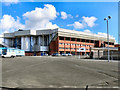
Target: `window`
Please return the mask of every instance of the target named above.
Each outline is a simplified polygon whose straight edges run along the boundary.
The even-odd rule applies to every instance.
[[[75,38],[71,38],[71,41],[75,41]]]
[[[74,45],[75,47],[75,44],[71,44]]]
[[[59,49],[65,49],[63,47],[59,47]]]
[[[64,43],[59,43],[60,45],[64,45]]]
[[[59,37],[59,40],[64,40],[64,37]]]
[[[80,45],[83,46],[87,46],[85,45]]]
[[[80,42],[80,39],[77,39],[77,42]]]
[[[85,39],[82,39],[82,42],[85,42]]]
[[[70,38],[68,37],[65,38],[67,39],[65,40],[70,41]]]
[[[2,54],[5,55],[7,54],[7,49],[2,49]]]
[[[87,43],[89,43],[89,40],[86,40]]]
[[[65,45],[71,45],[69,43],[65,43]]]
[[[69,49],[71,48],[67,48],[65,49]]]
[[[91,43],[94,43],[93,39],[92,41],[91,39]]]

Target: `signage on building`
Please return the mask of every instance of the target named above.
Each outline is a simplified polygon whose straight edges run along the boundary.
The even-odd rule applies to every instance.
[[[85,52],[86,50],[86,48],[80,48],[76,51],[81,52]]]

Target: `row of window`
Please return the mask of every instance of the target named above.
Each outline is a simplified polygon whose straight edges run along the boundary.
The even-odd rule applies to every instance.
[[[71,38],[71,40],[70,39],[70,37],[65,37],[67,38],[63,37],[59,37],[59,40],[63,40],[72,41],[74,41],[81,42],[79,41],[84,42],[88,42],[89,44],[89,42],[93,43],[94,41],[95,40],[90,40],[80,39],[82,40],[79,39]]]
[[[94,45],[86,45],[76,44],[64,43],[58,43],[61,45],[68,45],[79,46],[85,46],[92,47]]]
[[[59,49],[70,49],[70,48],[59,47]],[[71,48],[71,49],[76,50],[76,49],[79,50],[79,48]],[[85,49],[88,50],[90,49]]]

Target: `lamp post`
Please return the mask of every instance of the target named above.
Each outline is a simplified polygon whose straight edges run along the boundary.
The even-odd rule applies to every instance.
[[[108,20],[111,19],[111,16],[108,16],[108,18],[105,18],[103,19],[107,21],[107,38],[108,46],[107,44],[108,50],[108,63],[110,59],[109,54],[109,31],[108,24]]]

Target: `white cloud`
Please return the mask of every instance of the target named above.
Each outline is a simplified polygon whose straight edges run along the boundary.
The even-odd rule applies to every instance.
[[[34,29],[49,28],[57,28],[59,27],[55,24],[51,24],[53,23],[49,21],[51,20],[55,20],[57,16],[58,12],[57,14],[56,9],[53,5],[47,4],[46,5],[45,3],[44,8],[35,8],[35,10],[28,12],[27,11],[24,15],[23,13],[23,17],[24,17],[26,21],[25,22],[25,28],[28,29]]]
[[[84,16],[82,17],[84,22],[87,23],[88,26],[91,27],[95,26],[95,22],[97,19],[97,18],[93,16],[91,17],[86,17]]]
[[[3,3],[7,6],[11,5],[12,4],[16,4],[20,1],[18,0],[2,0]]]
[[[67,17],[67,13],[62,11],[61,14],[61,18],[63,19],[67,19],[68,15]]]
[[[83,29],[83,28],[88,26],[88,27],[92,27],[96,25],[95,22],[98,19],[96,17],[93,17],[93,16],[92,17],[85,17],[85,16],[82,17],[83,18],[83,20],[79,20],[79,22],[78,21],[75,21],[73,24],[69,24],[67,26],[74,26],[75,29]],[[81,22],[81,23],[80,23]]]
[[[53,24],[50,22],[48,23],[47,23],[45,28],[51,28],[52,29],[57,28],[59,27],[55,24]]]
[[[65,13],[67,12],[62,11],[61,14],[61,18],[63,19],[67,19],[69,16],[69,18],[73,18],[74,17],[70,14]]]
[[[14,31],[20,28],[24,28],[24,24],[23,26],[20,22],[20,20],[18,16],[16,21],[12,16],[8,15],[4,15],[2,19],[0,21],[0,28],[3,32],[7,32]]]
[[[72,26],[77,29],[81,29],[84,28],[84,25],[81,23],[77,21],[72,24],[68,24],[67,26]]]
[[[58,27],[57,25],[52,23],[51,20],[55,20],[58,14],[56,11],[55,7],[52,5],[46,4],[45,3],[44,8],[35,8],[35,10],[27,12],[23,14],[23,18],[25,19],[25,23],[24,25],[20,23],[20,19],[18,16],[16,20],[14,17],[13,17],[9,15],[4,15],[0,21],[0,28],[2,31],[3,32],[11,32],[15,31],[19,29],[28,29],[26,30],[31,29],[37,30],[42,29],[49,28],[53,29],[54,28],[58,28]]]

